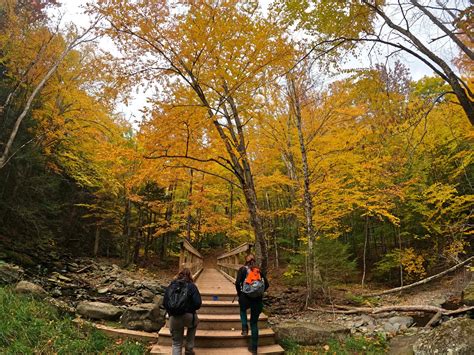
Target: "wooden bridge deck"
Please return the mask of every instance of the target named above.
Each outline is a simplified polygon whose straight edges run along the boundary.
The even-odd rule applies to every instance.
[[[242,337],[238,301],[234,300],[236,293],[234,284],[216,269],[206,268],[201,273],[196,281],[204,303],[198,313],[200,321],[196,334],[195,345],[195,351],[196,355],[230,354],[234,355],[249,354],[248,347],[250,343],[250,335]],[[283,350],[275,341],[275,337],[272,329],[268,327],[266,315],[262,313],[259,320],[259,354],[284,354]],[[151,349],[151,354],[171,354],[171,336],[168,324],[159,331],[158,344]]]
[[[204,269],[201,273],[196,281],[196,284],[200,292],[203,299],[216,301],[223,300],[229,300],[230,297],[233,300],[236,294],[235,286],[220,272],[216,269],[213,268],[209,269]]]

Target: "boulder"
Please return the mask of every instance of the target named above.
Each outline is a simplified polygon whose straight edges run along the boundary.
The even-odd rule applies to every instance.
[[[39,285],[26,281],[20,281],[16,286],[15,288],[15,292],[22,294],[27,294],[32,295],[36,297],[45,297],[48,295],[46,291]]]
[[[14,283],[21,279],[24,273],[24,270],[20,267],[12,264],[0,262],[0,284],[9,284]]]
[[[400,324],[396,323],[393,324],[389,322],[385,323],[383,325],[384,332],[385,331],[392,334],[396,334],[400,329]]]
[[[354,324],[353,322],[353,327],[358,328],[362,327],[363,326],[374,326],[375,324],[375,319],[370,316],[366,315],[362,315],[361,317],[355,319]]]
[[[414,322],[414,321],[413,317],[407,316],[396,316],[389,318],[388,322],[394,325],[398,324],[400,326],[404,328],[407,328],[411,326]]]
[[[36,263],[33,259],[33,258],[28,255],[24,253],[20,253],[12,250],[7,250],[6,252],[8,259],[9,259],[14,263],[20,265],[24,267],[35,267]]]
[[[474,280],[473,280],[469,282],[469,283],[463,291],[463,295],[462,300],[463,303],[468,306],[474,306]]]
[[[399,335],[391,338],[389,342],[389,346],[388,355],[413,355],[413,347],[414,343],[418,340],[419,336],[418,334],[414,334],[410,335]]]
[[[80,302],[76,309],[77,313],[85,317],[93,319],[115,320],[119,319],[120,315],[123,313],[122,309],[107,303],[99,302],[93,302],[83,301],[85,302]]]
[[[153,303],[157,304],[158,306],[162,306],[164,298],[164,296],[160,295],[155,295],[153,299]]]
[[[308,322],[294,321],[286,321],[275,325],[274,330],[277,340],[289,339],[301,345],[324,345],[329,340],[334,338],[341,339],[350,334],[350,328],[340,326],[329,323],[319,323],[317,324]]]
[[[135,292],[136,290],[134,287],[121,284],[121,283],[116,282],[114,283],[108,287],[106,292],[110,292],[114,294],[121,295],[131,294]]]
[[[47,300],[49,301],[48,302],[56,308],[59,312],[60,313],[66,315],[74,315],[75,311],[75,309],[65,302],[57,299],[51,298]]]
[[[165,311],[161,309],[158,304],[152,303],[146,303],[138,305],[127,308],[120,319],[121,323],[125,328],[133,330],[155,331],[159,331],[164,325],[166,321],[165,316]]]
[[[149,302],[153,301],[154,295],[155,297],[154,293],[147,289],[142,289],[140,293],[141,297],[146,301]]]
[[[443,323],[439,326],[426,334],[422,334],[413,346],[413,350],[415,355],[447,354],[466,355],[474,354],[474,319],[464,318],[456,318]]]

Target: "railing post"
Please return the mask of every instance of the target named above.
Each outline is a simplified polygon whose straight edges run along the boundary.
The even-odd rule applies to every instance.
[[[179,261],[179,270],[183,269],[184,268],[185,260],[185,249],[183,247],[183,243],[181,243],[181,247]]]

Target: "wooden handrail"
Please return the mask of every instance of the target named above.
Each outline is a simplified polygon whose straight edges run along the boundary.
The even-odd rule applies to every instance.
[[[182,243],[182,246],[189,251],[200,258],[203,259],[202,255],[193,247],[189,241],[185,239]]]
[[[185,268],[189,268],[190,269],[194,279],[198,277],[203,268],[203,256],[186,240],[181,241],[181,249],[179,263],[179,269],[181,270]]]
[[[228,252],[217,257],[218,260],[224,258],[234,255],[239,254],[245,252],[248,254],[248,253],[251,249],[253,246],[253,244],[249,243],[245,243],[235,248]]]
[[[218,270],[224,274],[227,278],[234,282],[237,276],[237,272],[244,263],[244,257],[250,253],[253,244],[249,243],[245,243],[228,252],[221,255],[217,257],[217,264]]]

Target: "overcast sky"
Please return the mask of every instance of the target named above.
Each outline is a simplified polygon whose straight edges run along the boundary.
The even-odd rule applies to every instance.
[[[80,27],[87,27],[89,21],[88,17],[81,8],[82,1],[72,0],[60,0],[61,6],[59,10],[63,16],[63,23],[72,22]],[[146,105],[146,98],[151,93],[142,91],[138,94],[134,94],[134,98],[130,101],[128,105],[123,104],[118,107],[118,111],[123,113],[127,119],[137,127],[136,121],[141,120],[141,114],[139,110]],[[426,75],[432,75],[432,71],[430,70],[418,60],[408,55],[403,55],[402,60],[409,68],[413,79],[418,79]],[[348,66],[355,68],[363,68],[372,66],[378,62],[384,62],[384,55],[378,58],[372,56],[370,61],[368,55],[364,55],[357,59],[350,60]],[[109,51],[113,51],[114,47],[110,40],[102,39],[99,44],[102,49]],[[429,35],[430,28],[425,28],[426,35]],[[266,5],[270,0],[265,0],[262,2]]]

